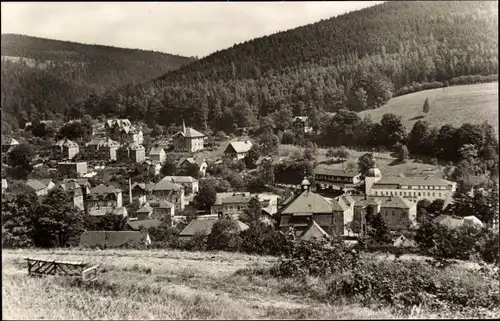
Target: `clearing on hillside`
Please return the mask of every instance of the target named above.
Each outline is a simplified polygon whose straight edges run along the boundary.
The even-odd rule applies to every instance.
[[[378,109],[368,110],[358,113],[362,119],[365,115],[370,115],[373,121],[380,121],[384,114],[391,113],[402,117],[403,122],[409,132],[417,120],[425,120],[433,127],[439,127],[445,124],[449,124],[458,127],[467,122],[476,124],[488,121],[498,132],[498,82],[491,83],[456,86],[427,90],[409,94],[393,98],[385,105]],[[426,116],[423,111],[423,106],[427,97],[431,106],[429,112]]]

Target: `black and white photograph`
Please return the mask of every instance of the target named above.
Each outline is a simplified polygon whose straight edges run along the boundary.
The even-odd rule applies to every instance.
[[[106,320],[441,319],[500,319],[498,28],[498,1],[271,1],[1,2],[1,114],[2,320]]]

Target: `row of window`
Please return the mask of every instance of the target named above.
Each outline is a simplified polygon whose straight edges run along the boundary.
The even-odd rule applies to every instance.
[[[401,186],[402,189],[418,189],[435,190],[445,190],[448,188],[445,186],[424,186],[418,185],[420,186]]]
[[[315,178],[318,180],[324,180],[341,181],[350,181],[353,180],[349,177],[332,176],[326,175],[315,175]]]
[[[374,195],[377,196],[405,196],[412,197],[410,196],[417,197],[426,197],[424,196],[433,197],[443,197],[443,193],[439,192],[427,192],[427,196],[425,192],[418,192],[394,191],[396,192],[382,191],[380,193],[374,190]]]

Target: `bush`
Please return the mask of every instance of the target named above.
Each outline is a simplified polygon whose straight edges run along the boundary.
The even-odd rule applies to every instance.
[[[479,275],[474,271],[461,271],[459,275],[456,271],[442,270],[437,270],[427,263],[415,261],[406,262],[398,261],[393,262],[380,261],[360,264],[353,272],[331,281],[328,285],[330,295],[338,296],[355,297],[361,299],[363,303],[370,304],[375,302],[388,304],[404,309],[421,304],[434,310],[443,308],[462,309],[468,307],[492,309],[500,303],[500,298],[498,294],[498,283],[492,278],[485,279],[484,275]]]
[[[214,224],[210,233],[207,237],[207,249],[210,250],[235,251],[239,249],[241,243],[241,239],[239,236],[239,230],[237,221],[232,219],[218,219]]]
[[[189,241],[181,245],[181,248],[191,251],[203,251],[207,250],[207,236],[205,233],[201,232],[196,232]]]
[[[347,247],[342,240],[332,240],[330,243],[325,240],[319,240],[309,241],[295,240],[291,234],[287,234],[290,239],[290,246],[276,264],[273,270],[274,276],[285,277],[303,277],[308,275],[313,276],[323,276],[341,272],[356,267],[359,259],[358,253],[352,249]]]
[[[241,242],[240,251],[250,254],[273,255],[278,255],[288,248],[290,244],[289,240],[283,232],[274,230],[273,227],[260,222],[250,224],[249,229],[245,230],[240,233]]]

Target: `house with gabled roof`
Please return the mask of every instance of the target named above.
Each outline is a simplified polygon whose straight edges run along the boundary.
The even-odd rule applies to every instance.
[[[141,206],[146,203],[147,196],[151,195],[153,191],[155,183],[142,183],[134,182],[131,187],[132,193],[132,197],[133,201],[137,202],[139,206]]]
[[[134,142],[130,143],[127,143],[117,149],[117,159],[121,161],[129,161],[129,160],[136,163],[141,163],[145,161],[145,150],[144,146]]]
[[[383,199],[381,205],[380,212],[389,229],[393,231],[399,231],[408,230],[416,226],[417,220],[416,221],[417,212],[417,208],[416,204],[400,196],[391,196],[388,198]]]
[[[329,239],[330,235],[319,225],[317,224],[315,220],[311,220],[310,224],[309,225],[299,237],[302,240],[306,241],[310,241],[314,239]]]
[[[153,208],[147,203],[145,204],[135,212],[137,220],[144,220],[152,218],[153,210]]]
[[[157,146],[153,146],[150,151],[148,155],[151,162],[162,164],[164,163],[166,159],[166,154],[162,147]]]
[[[319,194],[310,191],[310,182],[305,177],[301,184],[302,188],[302,192],[286,205],[281,211],[279,227],[285,230],[291,227],[295,228],[296,235],[300,236],[311,223],[312,220],[316,221],[325,231],[329,231],[334,227],[334,223],[333,207],[331,202]]]
[[[198,166],[198,170],[201,174],[203,178],[206,174],[206,172],[208,165],[208,163],[205,158],[197,157],[183,157],[178,161],[177,166],[180,169],[185,169],[188,167],[186,166],[194,165]]]
[[[484,223],[479,219],[473,215],[464,217],[457,216],[451,215],[447,215],[441,214],[433,220],[433,222],[438,223],[450,229],[454,229],[464,225],[475,226],[479,228],[483,227]]]
[[[227,158],[235,160],[240,160],[245,158],[253,145],[251,141],[247,140],[248,141],[236,141],[230,142],[224,151],[224,157]]]
[[[11,151],[14,148],[19,145],[19,143],[16,139],[12,138],[5,137],[4,139],[2,136],[2,143],[1,150],[3,153],[7,153]]]
[[[86,198],[87,202],[87,207],[90,215],[96,216],[105,215],[106,213],[113,212],[117,215],[127,215],[126,211],[121,210],[123,207],[122,191],[119,189],[111,185],[101,184],[93,188],[92,188]]]
[[[186,127],[183,120],[183,127],[182,131],[177,132],[173,137],[174,143],[174,151],[179,152],[196,152],[204,149],[204,142],[206,136],[202,133],[190,127]]]
[[[70,182],[66,182],[62,181],[63,182],[57,182],[55,185],[54,190],[60,190],[67,194],[73,201],[73,205],[80,210],[84,211],[84,197],[82,189],[78,183],[69,181]]]
[[[307,134],[312,133],[313,129],[310,125],[309,122],[309,118],[306,116],[295,116],[293,119],[292,125],[294,129],[302,132],[305,134]]]
[[[62,159],[73,159],[79,152],[79,147],[77,143],[72,141],[68,139],[64,139],[57,141],[53,146],[54,156],[59,157]]]
[[[64,177],[71,178],[75,178],[75,179],[84,175],[87,174],[87,162],[59,162],[58,165],[58,170]]]
[[[185,206],[185,195],[184,188],[182,185],[174,183],[166,180],[162,180],[155,184],[151,195],[155,197],[159,200],[166,200],[176,205],[174,210],[179,212],[184,210]]]
[[[147,200],[147,204],[149,204],[153,210],[152,218],[163,220],[170,223],[171,224],[173,220],[175,213],[175,204],[164,199],[158,199],[153,197]]]
[[[176,184],[179,184],[183,186],[186,195],[195,194],[197,194],[199,190],[199,184],[198,180],[190,176],[166,176],[161,180],[166,180]]]
[[[48,191],[47,186],[40,181],[35,179],[28,179],[26,185],[33,190],[37,196],[44,196],[48,195]]]
[[[40,179],[39,181],[43,183],[43,184],[48,187],[47,188],[48,192],[49,192],[57,185],[51,180],[53,179],[47,178],[44,179]]]
[[[120,146],[118,142],[113,140],[109,138],[105,138],[103,139],[92,139],[86,146],[89,152],[93,153],[94,157],[98,160],[117,160],[117,150]]]

